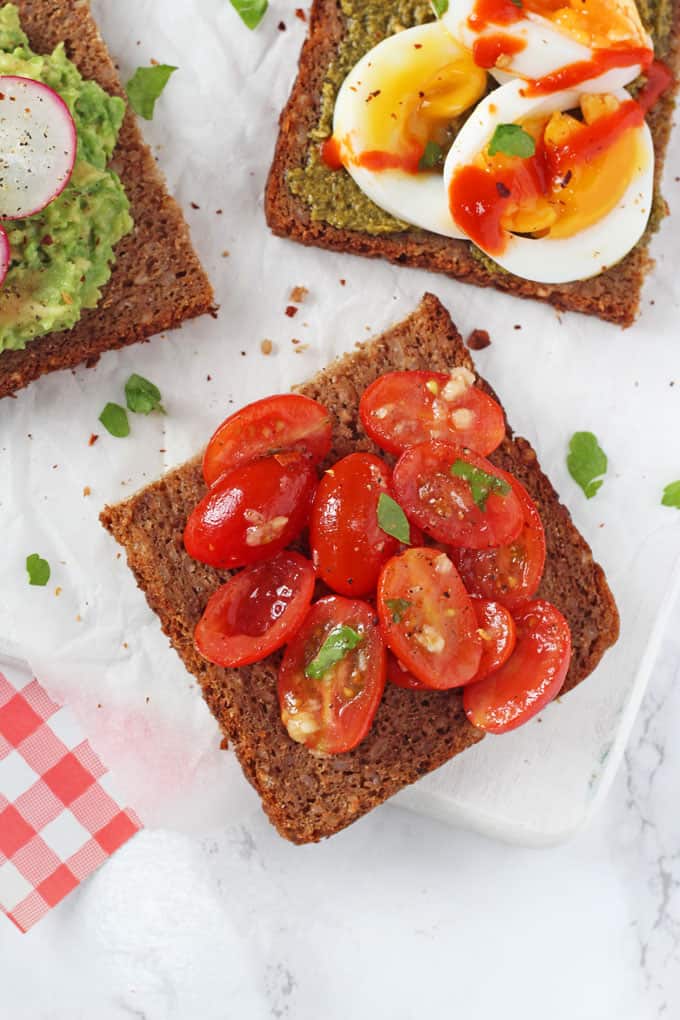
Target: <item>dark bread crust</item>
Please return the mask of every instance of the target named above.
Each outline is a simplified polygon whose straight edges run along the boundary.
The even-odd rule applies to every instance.
[[[353,752],[329,758],[315,756],[289,738],[281,723],[275,683],[280,653],[255,666],[228,671],[205,662],[194,649],[193,632],[210,595],[226,576],[188,558],[181,539],[187,516],[205,491],[198,457],[122,503],[103,510],[101,522],[126,549],[129,565],[176,651],[200,684],[206,700],[228,740],[232,742],[244,772],[261,797],[266,813],[282,835],[295,843],[313,842],[335,833],[403,788],[481,739],[483,735],[466,721],[459,691],[416,693],[388,685],[369,736]],[[618,613],[603,573],[541,469],[529,444],[510,432],[492,460],[516,474],[537,501],[546,530],[549,557],[540,593],[563,610],[572,628],[574,654],[565,689],[571,689],[593,670],[606,650],[618,637]],[[328,405],[335,417],[333,460],[359,449],[375,450],[358,423],[358,400],[368,383],[389,370],[427,368],[444,371],[456,365],[473,366],[469,355],[444,306],[432,295],[426,295],[418,309],[401,324],[336,362],[298,390]]]
[[[94,366],[102,353],[143,340],[213,309],[213,290],[192,247],[187,226],[177,202],[170,197],[151,152],[142,139],[134,116],[128,109],[111,165],[121,178],[130,202],[135,225],[133,231],[118,243],[112,276],[96,309],[86,311],[73,329],[51,334],[28,343],[24,351],[0,351],[0,398],[16,391],[46,373],[83,364]],[[125,97],[117,72],[85,0],[16,0],[23,26],[35,51],[48,53],[63,40],[68,54],[85,78],[96,80],[108,93]]]
[[[435,271],[483,287],[493,287],[523,297],[544,300],[557,308],[594,315],[625,327],[632,324],[639,308],[640,294],[645,275],[653,263],[648,254],[648,237],[617,265],[590,280],[562,285],[537,284],[500,271],[490,272],[471,254],[468,242],[443,237],[416,228],[392,235],[375,236],[355,231],[338,229],[323,222],[312,220],[309,208],[289,191],[286,181],[288,171],[305,165],[310,149],[309,131],[317,124],[322,84],[326,71],[343,37],[345,22],[338,0],[313,0],[308,36],[302,49],[297,77],[287,104],[281,115],[279,135],[265,193],[265,211],[267,222],[274,234],[309,245],[370,257],[383,257],[394,263]],[[656,182],[658,188],[671,126],[675,94],[668,93],[647,117],[653,135],[656,157]],[[674,20],[671,51],[667,61],[677,77],[680,67],[680,0],[674,0]]]

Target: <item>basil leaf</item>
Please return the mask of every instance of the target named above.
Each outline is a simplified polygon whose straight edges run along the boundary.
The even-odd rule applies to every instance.
[[[379,527],[387,534],[395,538],[402,544],[410,545],[410,528],[408,520],[403,510],[397,502],[383,491],[378,498],[377,516]]]
[[[665,487],[662,502],[663,506],[680,509],[680,479],[678,481],[671,483]]]
[[[35,586],[46,586],[51,576],[51,569],[49,563],[43,559],[36,553],[27,556],[26,567],[30,585]]]
[[[174,66],[163,64],[159,64],[148,67],[141,67],[137,69],[127,84],[126,89],[130,105],[135,113],[148,120],[153,118],[155,104],[162,93],[170,77],[178,68]]]
[[[161,392],[153,383],[137,374],[132,374],[125,385],[126,400],[128,409],[133,412],[147,415],[157,410],[162,414],[166,413],[161,403]]]
[[[505,480],[490,474],[460,459],[451,466],[450,471],[453,476],[460,477],[466,480],[469,484],[474,502],[485,513],[487,500],[492,493],[496,493],[500,495],[506,495],[510,493],[512,487]]]
[[[489,144],[488,151],[490,156],[500,153],[510,156],[517,156],[523,158],[532,157],[535,153],[536,147],[534,138],[519,125],[511,124],[499,124],[496,128]]]
[[[357,647],[363,640],[363,636],[347,625],[339,625],[332,629],[317,653],[305,669],[305,676],[314,679],[321,679],[330,668],[344,658],[348,652]]]
[[[130,428],[128,416],[126,410],[118,404],[112,403],[107,403],[98,419],[111,435],[117,438],[122,438],[127,437],[130,433]]]
[[[230,0],[232,6],[237,12],[246,26],[252,30],[258,26],[267,10],[268,6],[268,0]]]
[[[419,162],[418,169],[422,171],[432,169],[440,163],[444,154],[442,147],[433,141],[427,141],[424,152]]]
[[[400,598],[396,598],[394,599],[387,599],[386,603],[392,615],[392,622],[396,624],[400,623],[403,617],[412,604],[410,601]]]
[[[607,457],[599,445],[598,440],[592,432],[575,432],[570,442],[567,460],[567,467],[573,479],[582,489],[587,499],[593,498],[603,484],[608,464]]]
[[[440,18],[448,11],[449,5],[449,0],[430,0],[432,8],[437,17]]]

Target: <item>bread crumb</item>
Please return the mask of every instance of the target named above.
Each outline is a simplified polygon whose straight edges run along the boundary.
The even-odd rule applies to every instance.
[[[295,13],[296,17],[303,22],[307,20],[305,11],[301,8],[296,8]]]
[[[150,60],[150,64],[153,66],[158,66],[158,62],[156,59],[152,58]]]
[[[296,286],[292,288],[290,295],[290,301],[300,304],[304,302],[309,293],[308,288],[301,286]]]
[[[491,345],[491,339],[487,330],[481,329],[476,329],[472,331],[467,340],[467,347],[471,350],[477,351],[482,350]]]
[[[195,210],[200,210],[200,206],[196,203],[192,201],[190,204],[191,208]]]
[[[224,250],[221,254],[222,257],[225,258],[229,257],[230,253],[228,250]]]
[[[55,589],[55,596],[60,596],[63,590],[61,586],[57,586]]]
[[[92,433],[87,444],[91,447],[98,441],[100,435]]]
[[[78,622],[82,622],[82,618],[80,614],[77,614],[75,618],[75,621]]]
[[[340,279],[339,282],[342,287],[346,286],[346,279]]]
[[[513,328],[515,329],[513,330],[521,330],[522,328],[521,324],[515,324]]]
[[[310,345],[309,343],[302,343],[304,344],[300,344],[295,350],[295,353],[298,354],[302,353],[309,349]]]
[[[298,308],[293,305],[288,305],[285,310],[285,314],[289,317],[293,317],[298,313]]]
[[[286,26],[284,22],[280,21],[278,24],[278,30],[280,31],[284,31],[286,30]]]
[[[91,494],[91,490],[90,486],[85,486],[83,489],[83,496],[88,498]]]
[[[273,350],[273,342],[269,339],[263,339],[260,346],[262,354],[266,356],[270,355]]]

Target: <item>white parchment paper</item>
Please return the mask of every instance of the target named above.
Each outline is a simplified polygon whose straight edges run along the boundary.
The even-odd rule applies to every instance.
[[[493,345],[476,355],[477,364],[502,397],[513,426],[532,441],[543,464],[610,577],[622,613],[623,637],[590,680],[539,720],[512,735],[490,739],[399,796],[403,804],[512,839],[540,843],[561,838],[579,826],[607,785],[653,662],[656,641],[672,610],[675,563],[680,552],[680,512],[660,507],[662,488],[680,475],[680,352],[678,250],[680,138],[676,131],[668,158],[665,192],[673,213],[652,245],[657,267],[645,287],[641,320],[628,331],[414,270],[308,249],[271,237],[264,222],[261,197],[275,141],[277,118],[287,96],[306,29],[290,4],[275,0],[257,32],[247,31],[225,0],[95,0],[93,8],[125,81],[136,67],[155,59],[179,66],[144,132],[187,216],[195,243],[216,288],[221,316],[190,323],[169,336],[103,357],[96,369],[54,374],[0,405],[0,645],[28,658],[47,689],[71,705],[146,824],[188,829],[235,819],[255,801],[231,753],[220,753],[217,727],[141,595],[117,547],[97,522],[102,505],[125,497],[199,450],[224,415],[250,400],[285,389],[411,311],[427,288],[441,297],[464,335],[476,326],[490,330]],[[106,401],[124,402],[123,384],[132,371],[149,377],[162,389],[167,418],[132,416],[132,436],[122,441],[109,436],[96,420]],[[594,430],[611,459],[607,482],[589,503],[567,474],[564,456],[570,435],[580,429]],[[32,551],[50,560],[53,577],[46,589],[29,588],[23,564]],[[291,287],[306,286],[310,294],[295,318],[285,316]],[[265,337],[275,345],[269,358],[259,348]]]

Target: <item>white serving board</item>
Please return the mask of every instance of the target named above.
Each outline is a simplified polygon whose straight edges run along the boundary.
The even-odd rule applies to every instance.
[[[163,339],[105,356],[96,369],[55,374],[0,405],[0,530],[5,542],[0,567],[0,644],[29,660],[46,687],[73,706],[93,742],[147,823],[180,829],[232,821],[254,804],[232,756],[218,751],[218,730],[97,517],[103,503],[123,498],[200,449],[220,419],[240,405],[303,380],[336,356],[412,311],[427,288],[442,298],[464,335],[476,326],[490,330],[493,345],[476,356],[477,364],[502,397],[513,426],[532,441],[543,465],[609,575],[622,615],[622,639],[590,680],[517,733],[487,740],[396,798],[403,805],[513,841],[542,845],[565,838],[581,826],[608,787],[653,665],[660,632],[672,613],[679,575],[680,513],[659,506],[663,486],[680,476],[680,286],[677,275],[677,230],[668,222],[653,244],[658,267],[645,288],[641,321],[625,333],[604,323],[462,285],[438,276],[301,247],[272,237],[263,222],[262,193],[274,143],[277,116],[287,96],[305,28],[282,0],[275,0],[259,31],[250,34],[223,0],[187,4],[174,0],[100,0],[92,5],[125,77],[151,58],[180,66],[145,133],[187,215],[197,248],[215,285],[221,312],[218,321],[206,317]],[[169,416],[133,419],[133,436],[116,441],[96,421],[106,401],[121,400],[124,380],[135,370],[159,384]],[[569,436],[577,429],[593,429],[611,459],[607,482],[589,503],[567,474],[565,456]],[[24,558],[36,551],[50,560],[54,574],[47,590],[28,587]],[[293,320],[283,313],[294,285],[306,285],[310,296]],[[680,188],[673,169],[666,176],[666,197],[680,218]],[[676,131],[668,163],[680,166],[680,138]],[[276,344],[270,358],[259,351],[264,337]],[[292,337],[310,346],[297,354]],[[92,432],[102,435],[94,447],[87,444]]]

